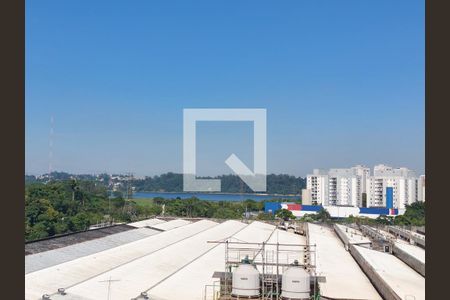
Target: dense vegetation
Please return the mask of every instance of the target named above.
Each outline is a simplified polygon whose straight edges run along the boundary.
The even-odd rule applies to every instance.
[[[296,218],[292,212],[292,211],[285,209],[281,209],[276,212],[276,216],[281,219],[286,221],[291,220]]]
[[[417,202],[406,206],[406,212],[402,215],[394,216],[390,216],[382,215],[375,219],[371,219],[366,217],[351,216],[342,220],[343,222],[348,223],[355,223],[373,225],[387,225],[410,226],[425,226],[425,212],[426,202]]]
[[[126,200],[120,192],[116,192],[111,196],[106,186],[96,180],[72,180],[58,180],[45,183],[33,181],[26,184],[25,193],[25,240],[32,240],[63,233],[80,231],[88,229],[91,225],[102,222],[128,222],[163,214],[167,216],[216,218],[221,219],[240,219],[244,217],[253,218],[261,220],[274,220],[275,216],[263,212],[265,201],[282,201],[282,199],[275,199],[258,202],[253,200],[246,200],[241,202],[221,201],[204,201],[194,197],[187,199],[165,199],[161,198],[147,199],[136,199]],[[421,226],[425,224],[425,203],[418,202],[408,206],[404,215],[394,217],[390,216],[381,216],[376,219],[371,219],[351,216],[340,221],[353,223],[376,224],[409,225]],[[304,221],[316,221],[327,222],[331,221],[330,214],[323,208],[316,214],[306,215],[300,219]],[[276,217],[287,220],[293,218],[292,212],[285,210],[280,210]]]
[[[331,221],[331,217],[329,213],[325,208],[321,208],[316,214],[305,214],[301,219],[301,221],[307,222],[311,222],[315,221],[324,222],[326,223]]]
[[[385,216],[381,216],[377,219],[378,223],[391,225],[410,226],[425,226],[425,206],[426,206],[425,202],[416,202],[406,206],[406,210],[404,214],[395,217]]]
[[[129,221],[142,215],[150,215],[159,213],[159,211],[148,207],[139,206],[130,201],[126,201],[119,194],[109,199],[106,187],[94,181],[80,181],[69,180],[65,181],[56,181],[45,184],[41,183],[31,183],[26,185],[25,192],[25,240],[32,240],[63,233],[70,232],[79,231],[88,229],[90,225],[101,222],[116,221]]]
[[[244,217],[246,213],[248,217],[253,217],[270,220],[274,216],[261,213],[265,203],[252,200],[246,200],[241,202],[221,201],[204,201],[194,197],[189,199],[165,199],[161,198],[147,199],[137,199],[125,200],[121,193],[117,192],[111,197],[105,185],[93,180],[59,180],[46,183],[34,182],[27,184],[25,190],[25,240],[32,240],[63,233],[80,231],[88,229],[93,224],[112,221],[119,222],[128,222],[162,214],[170,216],[191,217],[200,217],[226,219],[239,219]]]
[[[181,216],[186,217],[200,217],[224,219],[242,219],[245,213],[258,212],[263,210],[264,204],[263,202],[257,202],[253,200],[246,200],[241,202],[221,201],[204,201],[194,197],[187,199],[167,199],[157,198],[153,199],[154,205],[159,205],[164,206],[164,211],[165,215]]]

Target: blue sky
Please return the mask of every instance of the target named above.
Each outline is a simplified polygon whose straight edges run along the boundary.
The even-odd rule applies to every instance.
[[[297,1],[66,1],[26,1],[26,174],[40,174],[48,171],[50,118],[54,116],[53,169],[77,173],[118,172],[133,172],[138,175],[152,175],[169,171],[182,172],[182,108],[267,108],[268,172],[285,173],[304,176],[314,168],[348,167],[357,164],[373,165],[379,163],[408,167],[423,174],[425,165],[424,74],[424,1],[409,0],[397,1]],[[252,123],[245,122],[233,124],[219,122],[201,124],[198,129],[198,169],[201,176],[232,172],[223,162],[234,151],[250,168],[252,164]]]

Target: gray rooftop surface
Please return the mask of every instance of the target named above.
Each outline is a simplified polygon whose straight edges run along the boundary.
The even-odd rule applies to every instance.
[[[99,238],[82,242],[77,244],[73,244],[68,246],[47,251],[25,256],[25,274],[46,268],[69,261],[115,247],[142,239],[161,232],[157,230],[145,228],[135,228],[135,229],[124,231]]]
[[[109,235],[129,230],[134,229],[134,227],[123,224],[118,224],[120,225],[115,225],[86,231],[73,233],[57,236],[49,237],[44,239],[28,242],[25,245],[25,255],[29,255],[55,249],[68,246],[73,244],[77,244],[82,242],[99,238]]]

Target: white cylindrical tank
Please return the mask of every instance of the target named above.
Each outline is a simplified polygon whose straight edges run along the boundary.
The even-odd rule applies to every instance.
[[[283,300],[291,300],[310,299],[310,275],[305,269],[298,265],[297,261],[285,271],[282,276],[282,292],[281,296]]]
[[[232,296],[242,298],[258,298],[260,294],[260,275],[258,270],[254,266],[249,263],[248,259],[242,262],[235,270],[232,275]]]

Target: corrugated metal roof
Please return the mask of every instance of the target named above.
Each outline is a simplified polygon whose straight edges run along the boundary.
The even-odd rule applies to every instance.
[[[198,260],[207,253],[215,248],[216,244],[207,243],[208,240],[215,239],[223,239],[235,233],[245,227],[246,225],[240,222],[234,221],[226,221],[196,235],[169,246],[161,250],[132,261],[119,267],[81,283],[68,289],[69,293],[85,297],[91,299],[106,299],[108,291],[102,281],[111,279],[116,280],[111,286],[110,293],[110,300],[117,300],[130,299],[137,296],[142,292],[156,286],[168,278],[184,269],[193,262]]]
[[[131,223],[128,223],[127,225],[140,228],[142,227],[146,227],[151,226],[158,224],[163,223],[166,221],[155,218],[151,218],[149,219],[143,220]]]
[[[241,222],[231,220],[221,223],[204,220],[192,223],[180,219],[152,225],[166,231],[124,244],[35,271],[26,275],[26,299],[41,299],[43,293],[52,294],[52,299],[81,300],[106,299],[109,293],[109,299],[130,299],[138,296],[142,291],[147,291],[151,299],[162,300],[180,299],[189,300],[203,300],[205,285],[214,283],[217,279],[212,278],[214,271],[224,271],[225,248],[224,244],[208,243],[208,241],[228,240],[251,242],[285,243],[302,245],[306,244],[305,237],[292,233],[276,229],[273,225],[255,221],[248,225]],[[317,270],[319,276],[326,276],[326,282],[320,282],[322,294],[331,298],[362,299],[381,299],[378,293],[338,238],[330,228],[309,223],[310,244],[317,244],[316,254]],[[294,253],[281,257],[282,262],[290,263],[297,259],[302,262],[303,258]],[[127,240],[126,234],[151,229],[141,228],[125,232],[123,238]],[[60,287],[65,287],[67,294],[63,296],[55,294]],[[385,267],[384,262],[380,263],[378,258],[373,258],[375,267]],[[266,251],[275,251],[275,246],[266,244]],[[402,267],[398,267],[390,276],[402,277],[397,271]],[[413,277],[407,274],[407,281]],[[403,277],[397,282],[403,284]],[[377,255],[369,253],[368,256],[374,257]]]
[[[25,254],[28,255],[38,253],[55,249],[68,246],[74,244],[80,243],[85,241],[90,240],[129,230],[134,229],[134,227],[123,224],[109,226],[91,230],[79,232],[65,234],[63,235],[50,237],[35,241],[27,242],[25,245]]]
[[[191,238],[200,233],[208,229],[217,225],[217,223],[206,220],[197,222],[154,235],[110,249],[106,250],[82,257],[57,265],[34,272],[26,274],[25,279],[25,283],[26,299],[40,299],[43,294],[56,292],[58,288],[73,286],[105,272],[114,269],[169,246],[180,241]]]
[[[284,231],[276,230],[275,226],[260,222],[254,222],[249,225],[235,221],[227,221],[207,230],[138,259],[133,260],[128,263],[66,289],[67,295],[63,296],[53,295],[51,299],[82,300],[106,298],[110,293],[110,299],[130,299],[137,296],[143,291],[147,291],[151,299],[171,299],[202,300],[205,286],[213,282],[212,274],[216,271],[224,270],[224,260],[225,248],[224,244],[207,243],[208,241],[229,239],[238,241],[255,242],[271,242],[305,244],[305,237]],[[290,260],[301,259],[298,257],[289,257]],[[265,249],[270,252],[270,245]],[[155,237],[161,238],[161,234]]]
[[[161,232],[157,230],[145,228],[137,228],[131,230],[114,234],[100,238],[83,242],[52,250],[25,256],[25,274],[46,268],[69,261],[92,254],[128,243],[142,239]]]

